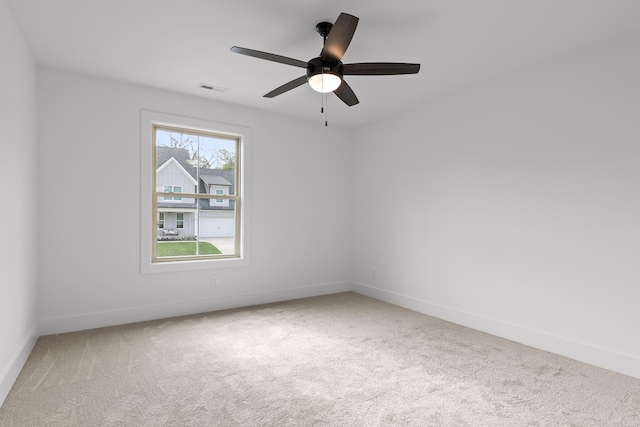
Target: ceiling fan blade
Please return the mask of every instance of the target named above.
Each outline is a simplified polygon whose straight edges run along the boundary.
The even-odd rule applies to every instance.
[[[229,49],[233,52],[257,58],[279,63],[305,68],[307,67],[307,62],[299,60],[265,52],[234,46]]]
[[[306,75],[298,78],[283,85],[264,95],[264,97],[268,98],[272,98],[293,89],[306,83],[307,83],[307,79]]]
[[[354,35],[359,18],[345,13],[341,13],[329,32],[326,39],[325,44],[322,50],[320,57],[323,61],[334,63],[338,63],[342,58],[348,47]]]
[[[363,63],[343,64],[343,75],[388,75],[411,74],[417,74],[420,69],[420,64],[400,63],[377,62],[375,63]]]
[[[340,85],[334,92],[343,102],[349,106],[357,105],[359,101],[351,87],[343,80]]]

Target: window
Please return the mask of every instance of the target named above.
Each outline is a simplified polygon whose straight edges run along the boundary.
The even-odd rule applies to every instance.
[[[180,186],[164,186],[163,191],[166,193],[182,193],[182,187]],[[164,200],[166,201],[175,200],[177,201],[182,200],[182,197],[170,196],[164,196]]]
[[[180,186],[164,186],[162,190],[166,193],[182,193],[182,187]],[[182,197],[170,196],[165,196],[162,198],[166,201],[169,201],[173,200],[178,201],[182,200]]]
[[[142,153],[141,171],[142,175],[142,192],[148,196],[142,198],[141,269],[143,273],[188,270],[247,265],[249,260],[248,252],[249,180],[249,129],[199,120],[143,111],[141,139]]]

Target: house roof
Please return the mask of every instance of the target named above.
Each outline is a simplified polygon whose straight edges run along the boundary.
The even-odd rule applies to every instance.
[[[222,176],[214,175],[202,175],[201,173],[200,178],[201,180],[210,185],[226,186],[230,186],[233,185]]]
[[[189,162],[191,158],[187,149],[162,146],[156,146],[156,165],[162,165],[168,161],[169,159],[173,158],[186,170],[191,174],[190,169],[196,169]]]

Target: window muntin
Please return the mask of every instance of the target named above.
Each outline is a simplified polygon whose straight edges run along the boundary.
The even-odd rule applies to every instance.
[[[240,258],[240,236],[241,225],[239,189],[240,137],[179,127],[154,125],[152,132],[154,152],[154,180],[153,211],[164,214],[163,231],[158,227],[157,237],[152,243],[152,263],[171,262],[184,260]],[[176,228],[176,233],[168,236],[166,228]],[[195,188],[193,193],[183,192],[184,188]],[[218,190],[213,186],[224,186],[225,190]],[[177,242],[181,242],[181,249],[177,250]],[[181,192],[181,196],[174,195]]]

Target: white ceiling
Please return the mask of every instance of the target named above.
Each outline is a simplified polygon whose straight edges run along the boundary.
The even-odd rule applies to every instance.
[[[278,54],[306,61],[319,55],[323,40],[315,31],[316,23],[323,21],[334,22],[341,11],[361,18],[355,36],[343,59],[343,63],[388,61],[421,63],[421,72],[416,75],[394,76],[350,76],[346,79],[359,98],[360,104],[348,108],[331,93],[328,102],[329,124],[355,127],[484,80],[499,76],[556,55],[640,28],[640,0],[397,0],[382,2],[343,0],[9,0],[38,64],[103,77],[142,84],[323,122],[320,112],[321,96],[305,85],[272,99],[262,98],[265,93],[304,74],[303,69],[231,53],[229,49],[234,45]],[[230,90],[225,93],[200,89],[201,82]]]

